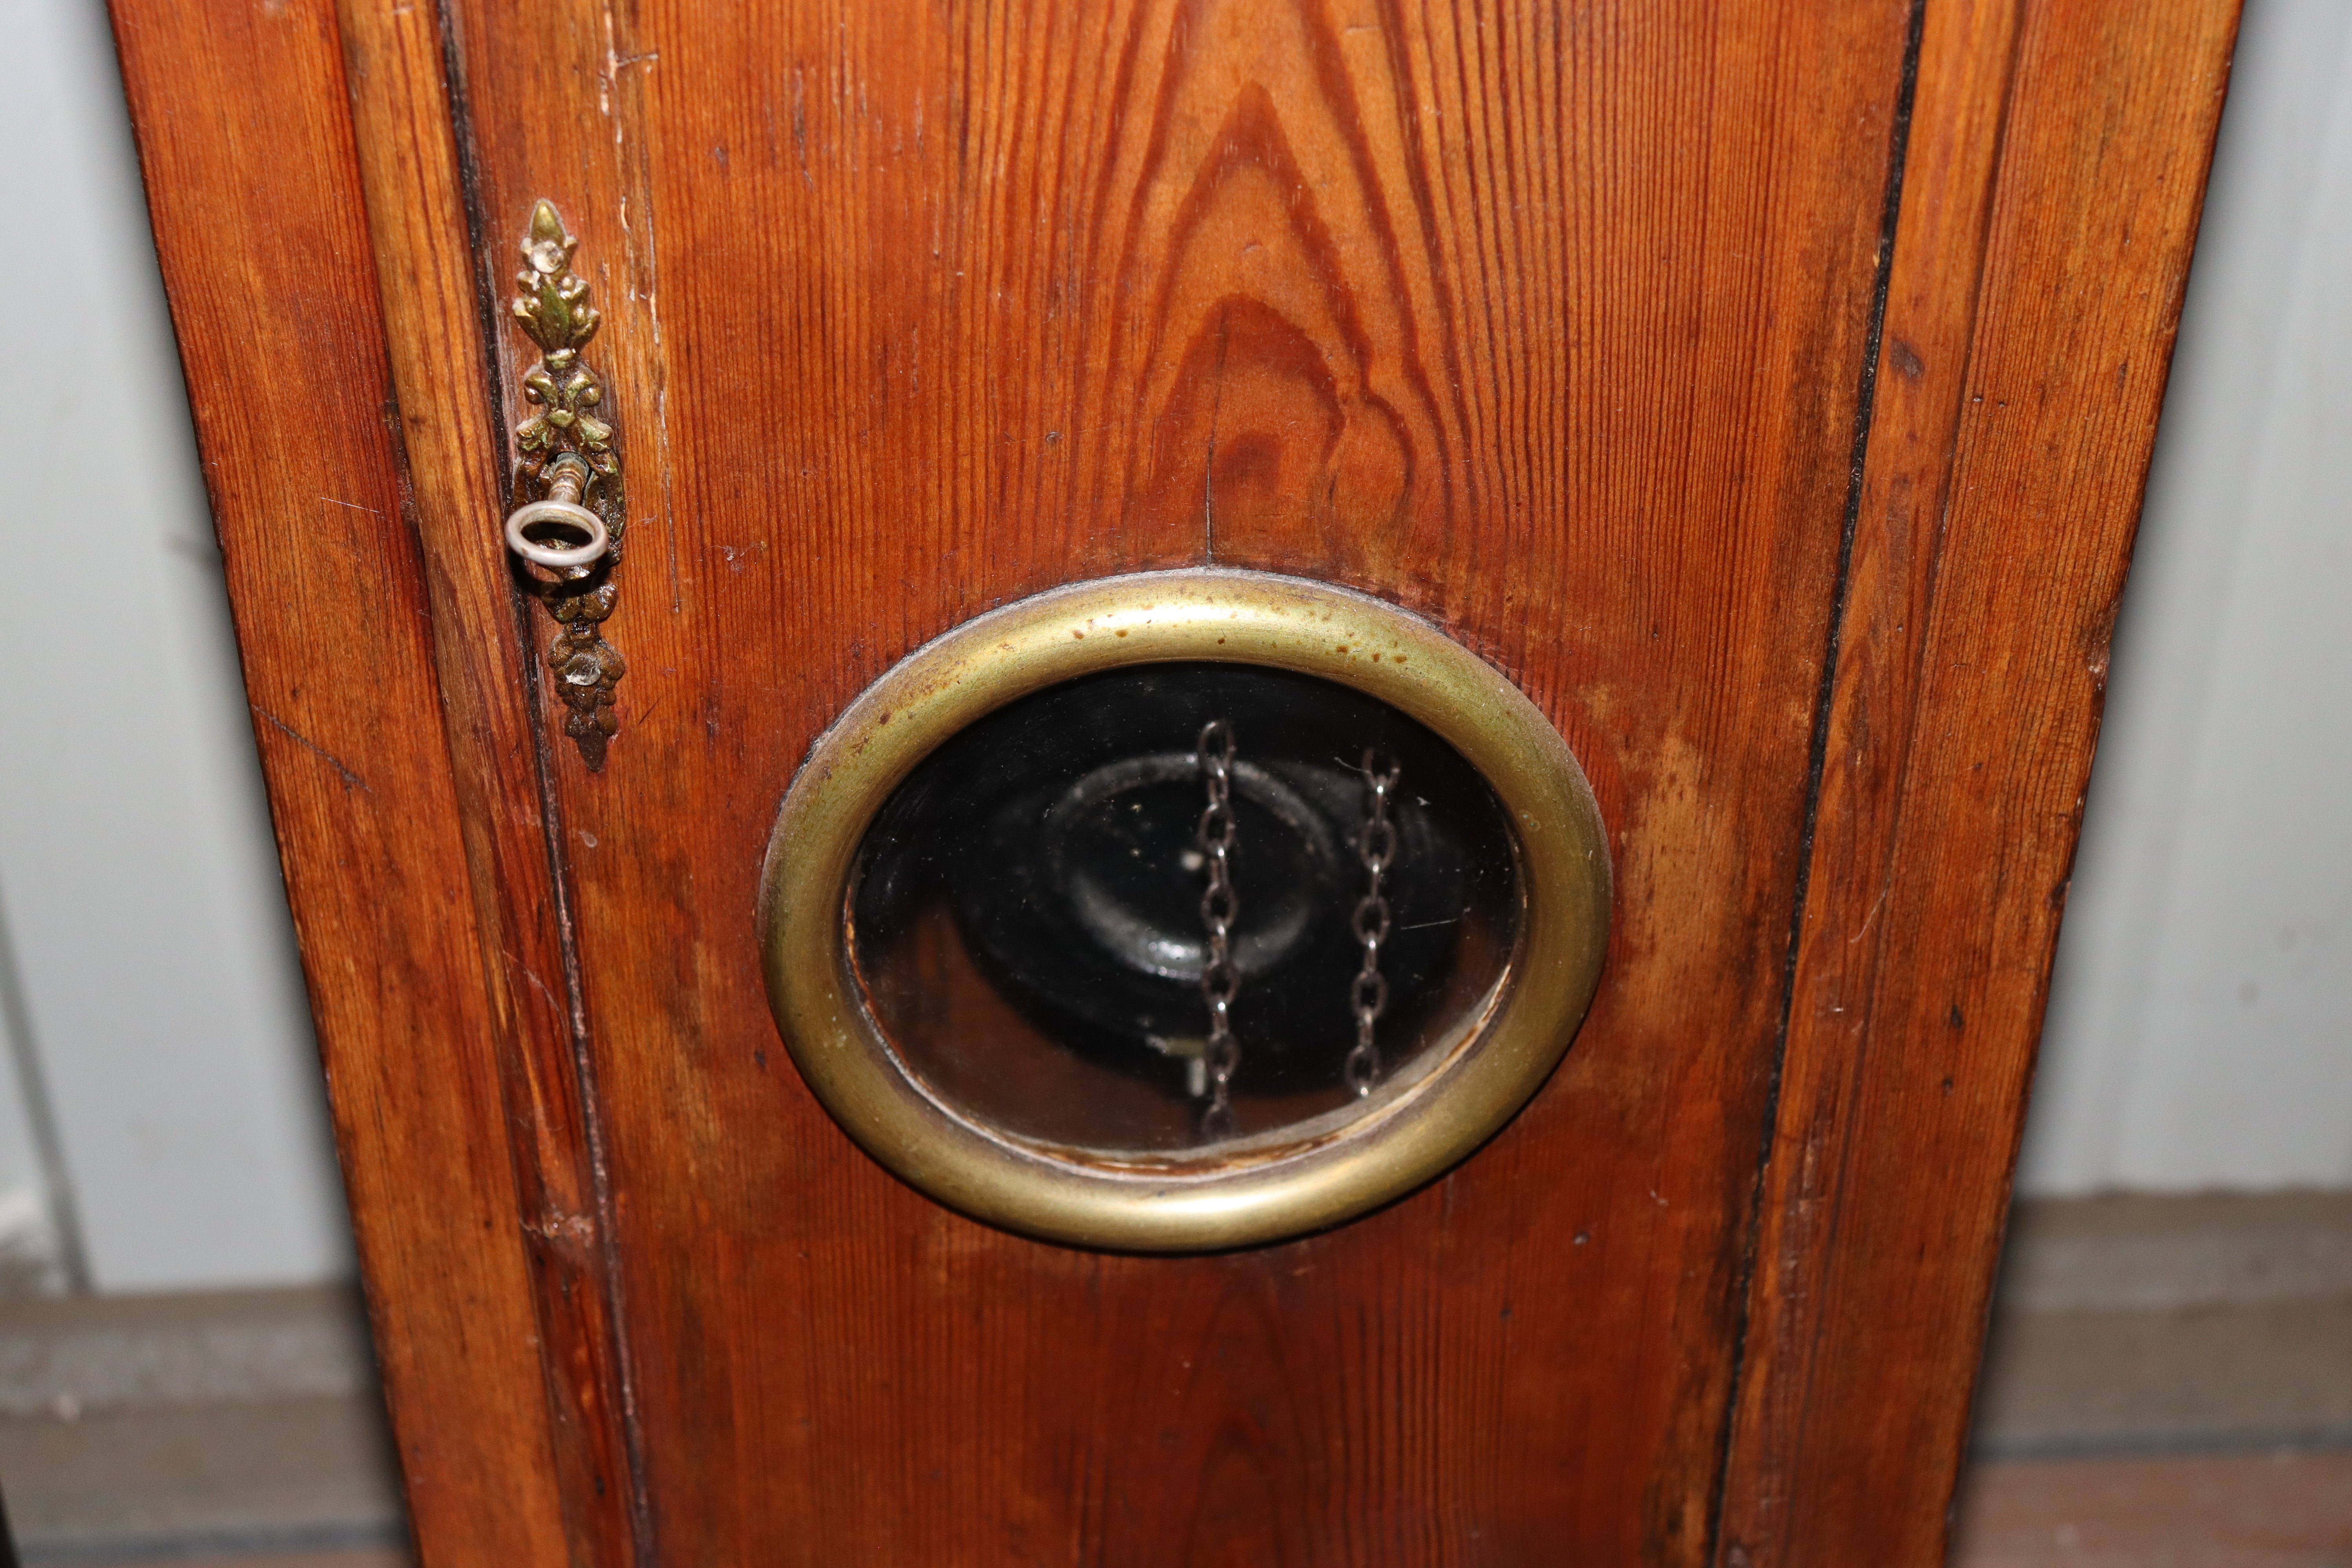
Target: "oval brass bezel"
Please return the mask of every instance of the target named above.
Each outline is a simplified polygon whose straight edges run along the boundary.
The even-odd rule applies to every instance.
[[[762,868],[758,928],[772,1014],[805,1082],[832,1115],[868,1153],[911,1184],[968,1215],[1049,1240],[1129,1251],[1198,1251],[1248,1246],[1329,1226],[1412,1190],[1464,1159],[1518,1111],[1563,1056],[1599,983],[1612,882],[1605,832],[1590,784],[1559,733],[1510,680],[1426,621],[1386,603],[1326,584],[1244,570],[1189,569],[1100,579],[1050,591],[978,616],[910,654],[860,695],[816,742],[783,800]],[[864,1004],[848,953],[848,881],[866,828],[897,785],[941,742],[988,713],[1037,689],[1111,668],[1180,660],[1235,661],[1298,671],[1359,689],[1402,710],[1447,741],[1495,788],[1517,835],[1524,907],[1517,944],[1481,1026],[1441,1064],[1337,1131],[1231,1162],[1188,1156],[1080,1163],[993,1132],[939,1102],[910,1077]]]

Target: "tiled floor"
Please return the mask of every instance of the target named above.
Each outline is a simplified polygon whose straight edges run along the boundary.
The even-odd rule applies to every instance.
[[[71,1561],[146,1542],[272,1541],[340,1543],[396,1539],[400,1516],[393,1455],[372,1403],[352,1397],[236,1402],[84,1414],[72,1420],[20,1418],[0,1421],[0,1466],[11,1523],[34,1563]]]
[[[1978,1466],[1966,1490],[1953,1568],[2352,1568],[2352,1451],[2291,1455],[1994,1462]],[[153,1559],[104,1565],[112,1568],[407,1568],[404,1555],[389,1548],[328,1552]]]
[[[2352,1193],[2190,1198],[2113,1197],[2027,1205],[2018,1214],[1972,1437],[1979,1460],[1962,1493],[1953,1568],[2352,1568]],[[401,1518],[388,1442],[374,1402],[356,1302],[318,1292],[0,1305],[0,1479],[32,1568],[117,1567],[167,1568],[407,1568],[396,1542]],[[200,1553],[203,1542],[288,1542],[277,1554]],[[1885,1564],[1801,1564],[1790,1568],[1888,1568]]]
[[[2299,1454],[1990,1462],[1976,1467],[1964,1491],[1954,1568],[2352,1568],[2352,1450]]]

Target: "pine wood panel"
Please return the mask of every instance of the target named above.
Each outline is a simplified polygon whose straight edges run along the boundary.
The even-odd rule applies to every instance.
[[[2237,16],[2234,2],[2151,7],[2119,0],[1984,0],[1929,9],[1880,379],[1841,645],[1801,952],[1724,1523],[1726,1563],[1940,1563],[2023,1110],[2104,692],[2107,651],[2163,390]]]
[[[247,688],[302,952],[413,1521],[426,1563],[559,1568],[568,1561],[528,1261],[521,1240],[459,795],[453,784],[432,636],[439,605],[418,542],[418,510],[397,464],[394,393],[369,256],[336,18],[324,0],[274,5],[124,5],[116,9],[118,39],[241,645]]]
[[[320,0],[242,10],[116,5],[427,1562],[1925,1563],[1936,1556],[2123,561],[2228,48],[2230,0],[2143,12],[2113,0],[1595,6],[1310,0],[699,5],[342,0],[341,38]],[[1063,580],[1204,560],[1330,576],[1423,610],[1509,671],[1562,726],[1591,773],[1615,840],[1620,901],[1602,994],[1571,1058],[1528,1112],[1452,1178],[1331,1236],[1223,1258],[1101,1257],[1017,1240],[933,1207],[857,1154],[802,1090],[767,1019],[751,935],[753,879],[773,808],[811,737],[898,656],[982,608]],[[523,342],[501,320],[515,238],[542,195],[580,235],[632,500],[618,616],[623,732],[602,775],[559,743],[495,531]],[[1906,158],[1874,410],[1873,311],[1896,152]],[[322,626],[367,627],[367,662],[320,657]],[[355,374],[400,426],[344,418]]]
[[[1696,1561],[1705,1558],[1803,821],[1808,746],[1832,594],[1906,35],[1889,6],[1632,7],[1569,22],[1526,6],[994,5],[950,16],[900,6],[466,5],[457,19],[482,227],[500,246],[540,195],[563,206],[598,284],[635,530],[610,635],[631,661],[613,760],[600,776],[556,756],[597,1075],[607,1110],[635,1383],[659,1552],[680,1560],[1255,1562]],[[1180,1261],[1095,1257],[1011,1238],[936,1209],[865,1161],[807,1099],[776,1043],[751,959],[752,881],[773,808],[810,739],[858,689],[916,643],[1004,598],[1078,576],[1208,560],[1328,575],[1431,612],[1521,679],[1579,746],[1615,831],[1623,899],[1603,1000],[1566,1069],[1522,1121],[1450,1182],[1337,1235],[1244,1256]]]
[[[572,1561],[608,1565],[633,1561],[645,1527],[628,1439],[619,1328],[612,1320],[606,1225],[596,1184],[593,1091],[578,1052],[579,996],[562,918],[567,898],[549,837],[531,689],[535,669],[522,640],[532,633],[502,552],[484,546],[501,538],[503,435],[495,425],[477,269],[470,253],[437,12],[399,0],[341,0],[340,16],[352,85],[352,114],[401,422],[402,452],[430,590],[436,661],[475,902],[520,1203],[520,1231],[531,1258]]]

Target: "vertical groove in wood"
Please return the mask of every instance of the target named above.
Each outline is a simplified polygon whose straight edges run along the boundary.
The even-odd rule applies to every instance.
[[[1779,1033],[1770,1085],[1765,1099],[1765,1128],[1754,1183],[1756,1200],[1748,1219],[1738,1285],[1744,1305],[1736,1334],[1727,1397],[1722,1413],[1721,1442],[1727,1460],[1732,1449],[1741,1392],[1748,1384],[1750,1337],[1757,1330],[1754,1307],[1764,1221],[1763,1205],[1774,1148],[1772,1135],[1781,1093],[1805,915],[1814,866],[1812,849],[1819,832],[1832,708],[1839,676],[1845,614],[1852,597],[1860,521],[1865,507],[1866,458],[1882,366],[1882,345],[1895,271],[1906,169],[1911,153],[1927,0],[1912,0],[1903,77],[1893,122],[1891,156],[1882,215],[1878,276],[1857,399],[1848,502],[1832,595],[1832,618],[1817,688],[1803,820],[1797,845],[1801,858],[1791,904]],[[1710,1552],[1719,1552],[1725,1507],[1732,1479],[1728,1466],[1718,1470],[1709,1522]]]
[[[1721,1557],[1728,1568],[1847,1562],[1904,1565],[1939,1563],[2005,1201],[2103,691],[2106,646],[2141,492],[2234,28],[2233,0],[2155,9],[2108,0],[1960,0],[1930,5],[1830,735],[1751,1307],[1750,1344],[1730,1446]]]
[[[2019,0],[1966,0],[1925,7],[1900,204],[1895,213],[1867,441],[1857,452],[1855,525],[1846,563],[1842,622],[1835,629],[1806,888],[1822,876],[1825,898],[1844,897],[1843,877],[1870,873],[1871,831],[1888,828],[1879,800],[1895,777],[1887,763],[1906,742],[1933,549],[1959,408],[2015,24]],[[1745,1561],[1772,1539],[1777,1473],[1802,1435],[1802,1383],[1780,1375],[1775,1351],[1811,1301],[1809,1273],[1822,1268],[1828,1230],[1800,1234],[1795,1226],[1817,1219],[1823,1172],[1798,1172],[1804,1194],[1790,1197],[1787,1147],[1774,1140],[1768,1159],[1741,1377],[1728,1443],[1743,1458],[1727,1471],[1723,1538],[1733,1562]],[[1819,1033],[1818,1020],[1799,1027],[1794,1006],[1817,985],[1823,958],[1864,968],[1878,950],[1867,945],[1832,950],[1802,942],[1809,910],[1800,909],[1790,1035]],[[1816,1055],[1784,1050],[1780,1100],[1806,1101],[1819,1091],[1807,1076]]]
[[[113,16],[243,656],[243,665],[322,1053],[415,1541],[426,1564],[562,1568],[568,1558],[544,1376],[483,968],[488,947],[467,878],[466,811],[452,781],[432,634],[433,592],[399,462],[394,401],[335,16],[329,0],[289,0],[265,6],[121,0]]]
[[[352,72],[352,119],[400,406],[404,465],[424,552],[452,770],[467,830],[466,844],[520,1198],[522,1229],[533,1263],[555,1439],[574,1561],[619,1566],[637,1560],[639,1484],[628,1444],[625,1362],[613,1316],[600,1188],[579,1047],[585,1026],[566,940],[562,857],[540,791],[544,749],[531,707],[532,667],[501,534],[501,468],[509,446],[492,402],[483,321],[436,10],[385,0],[341,0],[341,17]]]

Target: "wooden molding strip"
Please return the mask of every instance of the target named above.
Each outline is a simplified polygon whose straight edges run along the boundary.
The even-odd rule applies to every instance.
[[[437,1282],[370,1302],[416,1540],[425,1563],[560,1568],[568,1559],[530,1259],[523,1242],[495,1019],[484,964],[500,939],[482,923],[441,692],[446,624],[417,524],[435,500],[406,487],[391,420],[395,396],[353,146],[343,45],[330,0],[289,0],[274,5],[121,0],[113,17],[234,608],[246,678],[330,1088],[361,1255],[369,1279]],[[462,389],[478,405],[478,370]]]
[[[511,248],[470,231],[437,8],[392,0],[340,0],[339,12],[352,70],[352,112],[401,416],[401,435],[431,596],[435,648],[515,1158],[523,1229],[536,1279],[557,1458],[574,1563],[620,1567],[642,1551],[640,1479],[631,1460],[622,1347],[616,1331],[579,978],[564,937],[568,890],[544,796],[545,739],[535,710],[528,623],[510,573],[501,526],[508,430],[497,414],[482,295],[505,296],[476,270],[477,244],[494,268]]]
[[[2125,0],[1929,0],[1857,524],[1843,607],[1809,884],[1727,1464],[1718,1557],[1727,1566],[1940,1563],[2037,1037],[2103,698],[2107,647],[2139,506],[2234,33],[2236,0],[2149,7]]]

